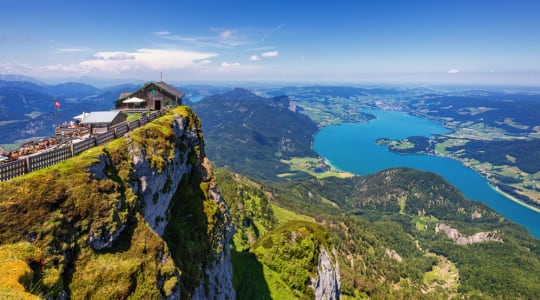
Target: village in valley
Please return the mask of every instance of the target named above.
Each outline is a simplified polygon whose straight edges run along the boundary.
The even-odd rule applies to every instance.
[[[0,148],[0,181],[21,175],[46,166],[48,164],[39,164],[38,168],[30,166],[32,158],[42,155],[48,160],[56,163],[67,158],[65,154],[73,156],[81,152],[76,151],[78,143],[86,142],[84,149],[98,145],[100,141],[116,137],[130,130],[130,122],[142,119],[146,120],[172,108],[182,104],[183,92],[164,82],[148,82],[134,92],[125,92],[120,94],[118,99],[114,101],[114,108],[109,111],[82,112],[70,121],[55,125],[54,135],[49,138],[42,138],[24,143],[16,149],[10,151]],[[62,157],[55,159],[44,154],[63,148],[67,149],[63,151],[58,151]],[[56,99],[55,104],[55,113],[62,104]]]

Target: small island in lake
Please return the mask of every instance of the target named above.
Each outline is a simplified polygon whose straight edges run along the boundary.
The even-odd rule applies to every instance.
[[[398,140],[391,140],[385,137],[377,139],[375,142],[378,145],[387,145],[390,151],[402,154],[407,154],[418,153],[429,154],[432,147],[429,138],[422,136],[413,136]]]

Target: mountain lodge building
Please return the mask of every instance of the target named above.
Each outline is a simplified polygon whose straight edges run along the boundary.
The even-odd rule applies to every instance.
[[[107,111],[91,112],[81,121],[81,125],[89,128],[90,134],[96,134],[105,132],[109,131],[111,126],[117,125],[127,120],[127,116],[122,112],[117,110],[115,111]]]
[[[159,110],[166,109],[180,105],[182,105],[182,100],[184,93],[176,89],[170,85],[162,81],[157,82],[151,82],[146,84],[135,92],[129,93],[121,93],[118,100],[115,101],[115,109],[116,109],[128,112],[142,112],[152,110]]]

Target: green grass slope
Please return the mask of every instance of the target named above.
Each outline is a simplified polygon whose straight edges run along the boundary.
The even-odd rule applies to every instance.
[[[324,245],[329,250],[331,246],[326,229],[308,217],[273,205],[274,197],[264,185],[243,176],[221,169],[216,169],[215,174],[221,193],[229,205],[233,222],[236,226],[236,231],[232,242],[233,246],[232,258],[234,271],[234,283],[238,299],[313,299],[313,291],[309,286],[311,277],[315,277],[320,246]]]
[[[134,170],[128,151],[128,139],[120,138],[102,146],[93,148],[73,158],[53,166],[4,182],[0,182],[0,299],[18,298],[31,299],[35,296],[56,298],[60,294],[66,294],[73,299],[155,299],[170,296],[178,286],[178,275],[183,275],[180,287],[183,297],[187,297],[203,276],[202,269],[211,262],[213,249],[212,230],[218,226],[220,210],[208,196],[208,189],[212,180],[203,182],[199,173],[204,153],[202,148],[193,149],[193,159],[188,160],[194,164],[192,175],[171,180],[182,180],[180,191],[176,193],[164,239],[157,235],[143,219],[141,204],[133,190]],[[179,107],[171,113],[129,133],[131,143],[137,143],[157,172],[170,160],[173,148],[177,147],[172,126],[176,113],[189,119],[188,128],[200,132],[200,124],[196,116],[189,108]],[[113,233],[124,228],[111,248],[96,251],[88,245],[89,236],[106,232]],[[89,171],[89,167],[99,161],[101,156],[108,162],[105,171],[106,177],[99,179]],[[180,223],[187,213],[197,217],[197,221],[182,227]]]

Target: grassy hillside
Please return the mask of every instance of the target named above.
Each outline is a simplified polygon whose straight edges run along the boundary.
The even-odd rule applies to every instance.
[[[234,282],[238,299],[313,299],[313,289],[308,287],[311,282],[310,278],[315,276],[320,246],[324,245],[329,250],[331,246],[326,229],[309,217],[272,205],[273,197],[263,185],[245,177],[231,173],[223,169],[218,169],[215,173],[222,195],[229,204],[236,230],[232,243],[233,251]]]
[[[297,258],[278,252],[287,236],[284,232],[297,230],[307,220],[328,237],[316,240],[328,243],[337,250],[341,272],[343,298],[408,299],[443,299],[468,297],[484,299],[501,298],[534,298],[540,294],[540,276],[536,271],[540,266],[540,242],[531,237],[523,228],[508,221],[481,203],[468,201],[462,194],[438,175],[409,169],[389,169],[370,176],[342,179],[338,178],[314,179],[275,184],[271,186],[220,170],[217,179],[231,207],[256,207],[247,202],[264,203],[252,212],[236,210],[236,215],[253,216],[253,222],[237,222],[238,235],[257,231],[235,254],[235,280],[239,299],[247,299],[257,293],[280,298],[308,297],[307,289],[303,292],[295,288],[309,268],[299,263],[308,257]],[[503,243],[493,241],[467,245],[458,245],[444,234],[435,232],[436,225],[443,223],[458,229],[463,236],[481,232],[493,232]],[[294,265],[300,270],[294,280],[290,280],[286,270],[279,267],[286,264]],[[282,222],[280,216],[292,216],[292,223]],[[265,216],[271,216],[272,222],[264,225]],[[249,285],[243,284],[245,278],[252,278]],[[239,197],[239,195],[259,195],[255,197]],[[306,252],[313,253],[313,248],[307,247]]]

